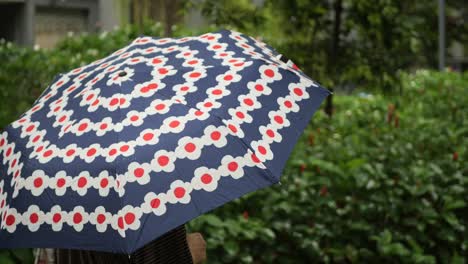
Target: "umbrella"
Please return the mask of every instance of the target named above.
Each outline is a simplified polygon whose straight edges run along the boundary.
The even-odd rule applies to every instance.
[[[7,127],[0,137],[0,176],[0,248],[23,248],[40,247],[94,250],[129,254],[172,229],[231,200],[253,191],[279,182],[283,167],[298,138],[314,113],[329,92],[304,74],[293,64],[263,42],[234,31],[225,30],[193,37],[165,38],[139,37],[127,46],[102,59],[64,74],[59,74],[29,110]]]

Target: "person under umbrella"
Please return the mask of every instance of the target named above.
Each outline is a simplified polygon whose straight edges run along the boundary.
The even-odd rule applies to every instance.
[[[84,250],[58,249],[55,252],[55,264],[83,264],[87,263],[92,264],[111,263],[120,264],[148,264],[152,263],[156,264],[175,263],[188,263],[201,263],[206,259],[206,255],[204,247],[204,241],[199,234],[190,234],[191,238],[191,246],[187,240],[187,236],[184,225],[172,230],[146,245],[142,248],[130,255]],[[202,247],[200,251],[200,246]]]

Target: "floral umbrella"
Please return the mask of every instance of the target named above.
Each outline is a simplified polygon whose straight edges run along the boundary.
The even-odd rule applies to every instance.
[[[234,31],[221,31],[198,36],[175,39],[165,38],[139,37],[129,45],[100,60],[58,76],[28,111],[6,128],[0,137],[0,248],[39,247],[68,248],[130,253],[172,229],[198,216],[247,193],[279,182],[282,170],[295,143],[312,116],[329,92],[307,77],[296,67],[264,43]]]

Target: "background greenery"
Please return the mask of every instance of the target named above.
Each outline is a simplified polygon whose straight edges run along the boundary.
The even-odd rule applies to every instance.
[[[296,147],[283,174],[282,185],[258,192],[218,209],[211,215],[200,217],[190,224],[193,230],[200,230],[207,235],[211,263],[314,263],[318,262],[361,263],[465,263],[467,254],[468,194],[468,169],[466,161],[468,154],[468,99],[465,95],[468,84],[468,74],[440,73],[428,71],[403,76],[404,95],[395,97],[365,94],[336,97],[336,113],[331,120],[322,112],[317,113]]]
[[[260,191],[231,203],[190,223],[189,229],[203,233],[208,242],[209,263],[270,263],[343,262],[463,263],[467,262],[468,184],[467,148],[468,144],[467,104],[468,74],[414,70],[421,68],[434,68],[437,62],[436,1],[360,0],[266,0],[264,6],[258,6],[247,0],[205,0],[196,2],[179,0],[181,16],[189,8],[199,8],[211,24],[203,28],[190,28],[151,21],[143,16],[133,25],[126,25],[112,32],[68,37],[52,50],[22,48],[6,42],[0,42],[0,129],[12,121],[28,108],[56,74],[98,59],[125,45],[140,34],[155,36],[171,36],[191,35],[223,28],[235,29],[260,38],[294,60],[301,69],[326,86],[337,90],[330,117],[321,111],[317,113],[298,144],[285,169],[282,185]],[[463,0],[448,1],[448,42],[468,43],[468,23],[464,23],[468,8]],[[0,251],[0,263],[15,263],[15,256],[25,263],[31,262],[31,250]]]

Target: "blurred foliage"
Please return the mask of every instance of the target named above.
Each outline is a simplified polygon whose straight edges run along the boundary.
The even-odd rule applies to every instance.
[[[250,35],[262,37],[268,43],[293,60],[303,70],[326,86],[335,88],[374,87],[385,91],[400,90],[400,71],[420,67],[435,68],[437,63],[437,1],[364,0],[317,0],[313,1],[295,0],[265,0],[264,6],[256,5],[251,1],[203,0],[200,5],[204,15],[216,26],[240,30]],[[447,1],[447,36],[448,44],[455,42],[468,43],[468,24],[465,20],[468,15],[468,7],[465,0]]]
[[[249,0],[239,0],[235,1],[221,0],[204,0],[198,7],[200,8],[203,15],[211,20],[214,25],[229,28],[234,28],[244,33],[251,32],[258,32],[259,27],[265,23],[265,15],[262,9],[256,6]]]
[[[406,92],[403,97],[386,97],[362,93],[354,96],[337,96],[334,119],[329,119],[323,112],[318,112],[296,146],[282,177],[282,184],[256,192],[226,205],[189,223],[190,230],[202,232],[207,240],[209,263],[450,263],[466,263],[468,252],[468,203],[468,96],[462,96],[468,87],[468,74],[447,73],[443,74],[429,71],[419,71],[414,75],[403,75],[403,83]]]
[[[29,249],[17,249],[13,250],[0,250],[0,263],[3,264],[25,264],[32,263],[34,262],[34,258],[31,250]]]

